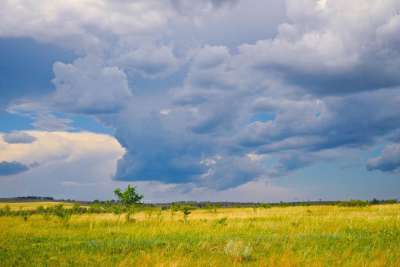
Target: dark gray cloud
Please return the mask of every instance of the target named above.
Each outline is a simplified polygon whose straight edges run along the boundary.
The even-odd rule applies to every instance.
[[[379,170],[385,172],[400,172],[400,144],[391,144],[386,146],[383,150],[381,155],[375,158],[369,160],[367,165],[367,169],[371,171],[374,170]]]
[[[240,138],[241,145],[255,147],[261,152],[266,153],[278,150],[293,149],[319,150],[344,146],[355,147],[372,144],[378,138],[389,134],[397,130],[400,122],[400,117],[397,111],[397,107],[400,103],[398,89],[393,89],[366,93],[343,97],[332,97],[323,99],[287,100],[263,102],[258,102],[256,105],[259,110],[264,107],[266,111],[273,111],[277,113],[276,117],[273,121],[261,122],[256,122],[249,125]]]
[[[15,161],[11,162],[4,161],[0,162],[0,176],[6,176],[18,174],[29,170],[29,167],[21,163]]]
[[[36,139],[35,137],[29,134],[22,132],[14,132],[10,133],[7,133],[3,135],[3,139],[6,143],[13,144],[27,144],[32,143],[37,140]]]
[[[226,142],[230,142],[225,135],[234,130],[235,113],[230,105],[234,103],[227,102],[227,106],[221,104],[221,99],[207,102],[196,106],[186,104],[182,106],[173,104],[174,99],[164,99],[164,101],[154,101],[154,97],[150,99],[137,99],[123,112],[108,120],[117,130],[115,135],[118,140],[127,150],[125,155],[118,163],[118,168],[115,179],[125,181],[160,181],[166,183],[190,183],[220,190],[246,183],[262,174],[260,163],[249,160],[246,155],[241,155],[228,153]],[[130,123],[122,123],[129,119]]]
[[[202,153],[209,153],[210,147],[202,140],[197,138],[191,133],[185,129],[185,125],[179,121],[183,119],[180,114],[172,114],[164,115],[160,113],[161,107],[155,103],[146,102],[146,105],[132,105],[125,112],[118,115],[111,122],[116,129],[116,137],[121,144],[127,149],[127,153],[118,163],[117,179],[126,180],[157,180],[170,183],[177,182],[184,182],[189,180],[194,176],[201,174],[205,169],[200,163],[200,158]],[[128,124],[124,123],[128,118],[132,122]],[[136,114],[133,118],[131,114]]]
[[[265,168],[257,162],[252,160],[246,156],[241,156],[229,154],[219,155],[201,160],[201,163],[207,167],[206,171],[204,172],[193,181],[197,184],[209,188],[213,188],[217,190],[222,190],[235,187],[246,183],[264,175],[265,175]]]

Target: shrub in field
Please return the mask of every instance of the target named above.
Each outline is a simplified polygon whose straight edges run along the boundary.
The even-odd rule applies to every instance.
[[[183,214],[184,218],[184,222],[187,223],[188,221],[188,217],[191,213],[191,211],[192,207],[188,206],[183,206],[181,210]]]
[[[22,216],[22,217],[25,222],[28,221],[29,218],[32,214],[32,212],[22,210],[21,212],[20,210],[20,216]]]
[[[179,205],[175,204],[172,204],[170,207],[170,213],[172,219],[177,211],[178,212],[180,209]]]
[[[387,204],[397,204],[398,202],[398,200],[396,199],[390,199],[386,200],[383,200],[382,203]]]
[[[64,208],[63,204],[58,204],[53,207],[53,214],[57,217],[66,225],[68,225],[68,223],[71,217],[71,211]]]
[[[351,200],[347,201],[342,201],[337,204],[338,206],[345,207],[364,207],[369,205],[369,203],[368,201],[356,200]]]
[[[272,208],[272,205],[271,204],[263,203],[265,204],[260,204],[260,207],[267,209]]]
[[[383,204],[394,204],[398,203],[397,199],[393,199],[381,200],[375,198],[370,201],[369,202],[369,203],[374,205]]]
[[[224,250],[225,254],[232,257],[237,261],[248,260],[251,258],[252,251],[252,247],[248,244],[245,244],[243,241],[239,240],[231,240],[225,245]]]
[[[41,205],[37,207],[36,210],[37,213],[40,214],[46,213],[46,209]]]
[[[100,204],[96,203],[91,205],[90,206],[88,210],[89,213],[95,213],[93,214],[103,213],[104,211],[103,207]]]
[[[11,208],[7,205],[5,206],[1,209],[0,210],[0,216],[7,216],[11,215]]]
[[[227,223],[227,218],[225,217],[222,218],[217,220],[216,223],[219,225],[226,225]]]
[[[83,207],[79,206],[81,205],[77,203],[75,203],[71,209],[72,214],[83,214],[87,212],[87,209]]]

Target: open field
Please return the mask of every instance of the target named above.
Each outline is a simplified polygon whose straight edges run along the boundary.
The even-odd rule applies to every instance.
[[[6,216],[0,217],[0,266],[194,266],[229,266],[233,265],[266,266],[400,266],[400,204],[392,205],[373,205],[365,207],[313,206],[305,207],[240,208],[195,209],[184,222],[182,212],[169,210],[152,209],[135,213],[128,223],[124,215],[106,214],[91,214],[73,215],[67,223],[53,216],[35,215],[28,218]],[[44,204],[32,203],[17,203],[17,207],[31,207]]]
[[[70,208],[74,205],[72,203],[68,203],[53,201],[45,201],[47,202],[42,201],[38,201],[36,202],[0,202],[0,209],[1,209],[7,206],[12,210],[31,210],[35,209],[40,206],[47,207],[52,207],[61,204],[66,208]]]

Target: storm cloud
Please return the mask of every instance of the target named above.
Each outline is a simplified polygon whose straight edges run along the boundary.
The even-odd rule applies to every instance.
[[[18,174],[29,170],[29,167],[21,163],[15,161],[11,162],[4,161],[0,162],[0,176],[8,176]]]
[[[375,146],[390,143],[393,135],[400,130],[400,49],[400,1],[326,0],[289,0],[278,5],[275,1],[264,3],[252,1],[137,1],[133,2],[98,0],[103,5],[92,5],[90,1],[55,3],[43,0],[40,4],[30,1],[17,10],[10,0],[0,5],[0,14],[15,14],[7,19],[0,20],[0,36],[30,37],[38,41],[54,44],[74,52],[79,57],[72,62],[57,61],[53,66],[53,90],[36,102],[46,106],[54,117],[58,112],[90,116],[114,130],[114,136],[125,149],[125,154],[118,162],[114,179],[120,181],[139,181],[186,185],[214,190],[225,190],[253,182],[285,176],[309,166],[339,158],[345,159],[349,150],[360,153]],[[376,158],[364,163],[368,169],[386,172],[398,172],[398,150],[396,145],[390,145]],[[251,22],[250,15],[240,17],[231,15],[252,4],[263,7],[265,14],[261,17],[272,17],[283,5],[287,10],[278,25]],[[263,28],[248,41],[249,35],[242,33],[234,34],[235,41],[224,42],[217,28],[221,21],[228,22],[223,34],[237,33],[237,20],[245,25]],[[52,19],[47,18],[46,9],[50,5],[53,11]],[[23,20],[36,23],[19,23]]]
[[[36,139],[35,137],[26,133],[22,132],[12,132],[3,135],[3,140],[8,143],[11,144],[28,144],[32,143],[37,140]]]
[[[368,170],[379,170],[385,172],[390,172],[394,173],[400,171],[400,144],[391,144],[386,146],[383,150],[381,155],[375,158],[370,159],[367,166]]]

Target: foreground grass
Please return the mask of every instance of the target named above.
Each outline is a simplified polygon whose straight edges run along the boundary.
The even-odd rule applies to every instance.
[[[400,266],[400,205],[379,205],[375,206],[351,208],[331,206],[253,208],[232,208],[213,210],[195,210],[189,217],[188,222],[183,221],[182,213],[178,212],[154,210],[135,214],[133,221],[125,222],[125,217],[111,214],[94,214],[74,215],[68,223],[62,222],[57,218],[34,215],[26,221],[18,217],[0,217],[0,266],[160,266],[227,266],[236,265],[265,266]]]

